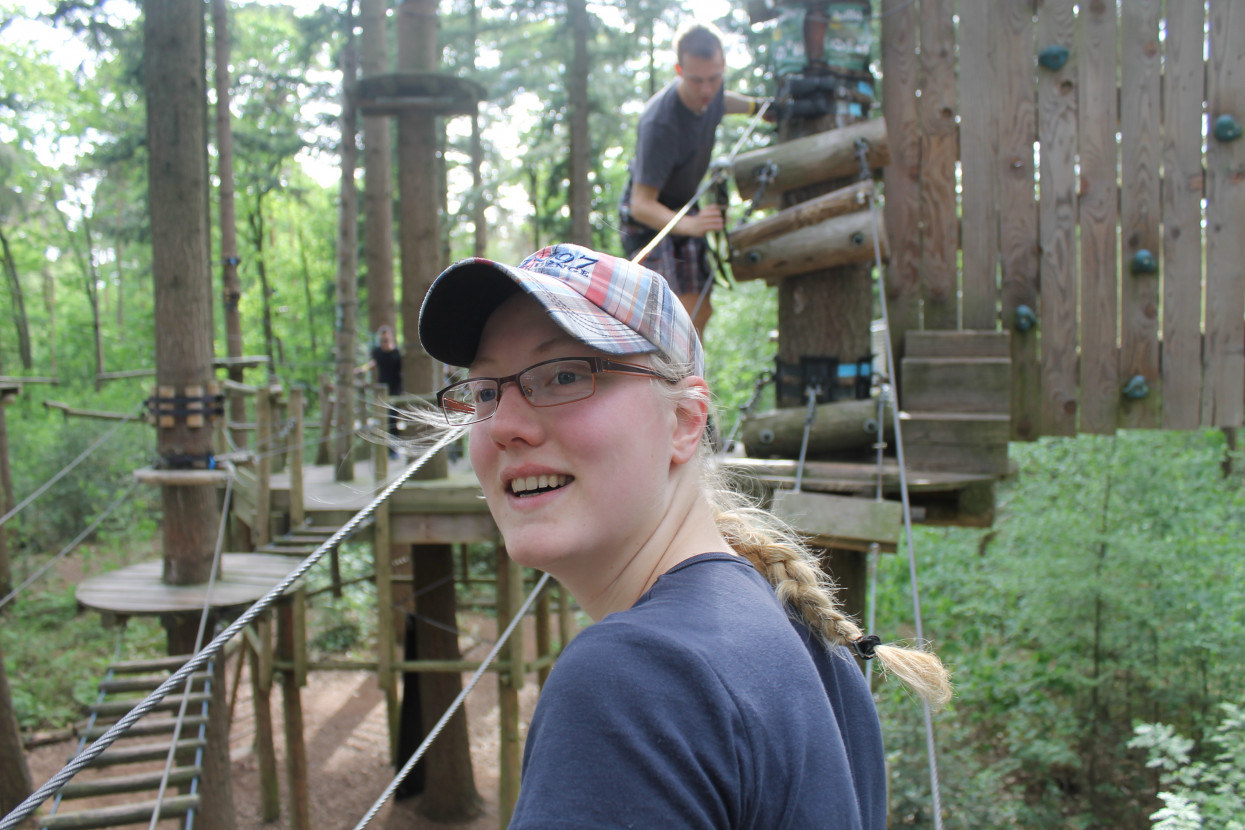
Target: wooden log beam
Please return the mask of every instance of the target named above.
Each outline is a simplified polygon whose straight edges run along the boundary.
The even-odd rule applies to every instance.
[[[777,172],[773,180],[766,185],[763,205],[771,202],[780,192],[859,174],[860,166],[856,153],[856,142],[863,139],[868,145],[867,161],[871,169],[885,167],[890,161],[889,143],[884,119],[878,118],[865,121],[839,129],[821,132],[740,154],[736,159],[733,172],[737,189],[743,198],[751,198],[761,184],[761,171],[771,162],[777,165]]]
[[[771,216],[734,229],[727,235],[733,253],[805,227],[816,225],[838,216],[856,212],[867,206],[869,197],[875,194],[875,186],[872,180],[858,182],[849,186],[800,203]]]
[[[874,399],[840,401],[817,405],[809,436],[808,453],[812,456],[826,453],[860,449],[878,441],[878,406]],[[749,456],[756,458],[798,458],[803,438],[806,408],[791,408],[772,411],[749,417],[743,425],[743,440]],[[892,418],[889,407],[885,410],[883,426],[888,437],[892,432]]]
[[[64,402],[46,400],[43,405],[47,408],[62,411],[66,416],[83,417],[105,420],[123,421],[133,416],[125,413],[75,408]]]
[[[784,236],[769,239],[746,248],[737,248],[732,243],[732,270],[736,281],[764,279],[771,285],[787,277],[855,264],[872,262],[875,258],[873,216],[877,218],[877,232],[883,260],[889,257],[883,214],[866,211],[837,216],[814,226],[800,228]]]

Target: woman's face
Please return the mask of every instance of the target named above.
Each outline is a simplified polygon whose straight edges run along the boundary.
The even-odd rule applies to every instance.
[[[604,374],[596,376],[596,393],[587,399],[555,407],[532,407],[512,383],[504,386],[496,415],[471,427],[470,457],[493,516],[505,540],[509,555],[521,564],[553,572],[607,580],[617,573],[652,534],[668,501],[675,427],[675,405],[657,394],[650,379]],[[547,359],[604,354],[576,341],[557,327],[535,302],[520,294],[505,303],[488,319],[471,375],[502,378]],[[627,362],[646,364],[642,357]]]

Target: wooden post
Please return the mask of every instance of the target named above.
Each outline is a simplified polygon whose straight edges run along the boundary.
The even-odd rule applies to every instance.
[[[248,648],[256,730],[254,745],[257,757],[260,782],[261,818],[265,823],[277,821],[280,816],[280,799],[273,725],[271,713],[271,694],[273,678],[273,643],[272,618],[270,612],[265,612],[257,618],[253,626],[257,641],[254,648]]]
[[[551,634],[550,591],[545,589],[537,601],[536,608],[536,655],[538,660],[547,657],[552,653]],[[537,673],[538,686],[542,689],[551,669],[549,665],[541,665]]]
[[[317,445],[317,451],[314,464],[318,466],[326,465],[330,462],[333,427],[333,386],[329,376],[322,374],[319,379],[321,416],[320,427],[320,439]]]
[[[252,540],[257,548],[267,544],[271,539],[271,450],[272,427],[271,394],[267,387],[261,387],[256,393],[256,431],[255,444],[257,451],[256,466],[255,516],[252,531]]]
[[[499,723],[500,748],[498,806],[500,826],[504,830],[509,824],[518,795],[520,778],[522,746],[519,737],[519,693],[523,684],[523,646],[522,627],[518,625],[503,650],[505,668],[498,671]],[[498,544],[497,551],[496,617],[499,635],[521,605],[523,589],[521,567],[510,558],[503,545]]]
[[[290,485],[289,496],[289,520],[292,529],[302,526],[306,519],[304,497],[303,443],[304,439],[303,419],[304,411],[304,397],[302,388],[294,387],[289,392],[289,406],[294,422],[286,441]]]
[[[395,617],[393,607],[392,557],[393,551],[389,501],[385,500],[375,510],[372,536],[378,619],[377,623],[378,655],[377,683],[385,698],[389,741],[388,747],[391,763],[397,764],[400,723],[400,707],[396,674],[393,669],[395,650]],[[382,445],[373,445],[374,481],[377,490],[387,478],[388,450]]]
[[[298,596],[282,601],[279,606],[278,635],[278,648],[281,659],[293,662],[294,667],[282,673],[283,708],[286,746],[287,777],[290,803],[290,830],[311,830],[309,805],[308,772],[300,689],[305,681],[305,659],[300,661],[297,655],[301,651],[305,654],[305,642],[300,649],[301,627],[298,620],[304,594],[300,591]],[[300,663],[302,668],[302,682],[300,682]]]

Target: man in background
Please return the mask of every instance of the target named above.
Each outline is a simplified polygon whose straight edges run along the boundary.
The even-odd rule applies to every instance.
[[[724,90],[725,61],[718,31],[704,24],[693,24],[681,30],[676,39],[676,78],[648,101],[639,119],[635,156],[630,165],[630,175],[620,203],[620,231],[627,258],[633,258],[695,196],[711,160],[718,125],[725,113],[755,114],[761,102],[754,98]],[[714,279],[708,262],[705,235],[725,228],[721,207],[711,203],[702,209],[695,204],[643,260],[645,266],[663,275],[687,310],[700,335],[713,311],[709,296]]]

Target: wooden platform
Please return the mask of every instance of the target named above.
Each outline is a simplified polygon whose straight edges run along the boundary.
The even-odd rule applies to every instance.
[[[84,581],[77,587],[76,598],[80,604],[93,609],[126,616],[200,611],[207,599],[208,583],[181,586],[167,585],[162,580],[162,560],[153,560],[122,568]],[[247,553],[223,553],[222,558],[222,573],[212,586],[212,607],[219,608],[250,605],[263,596],[291,572],[300,561],[296,558],[280,555]]]

